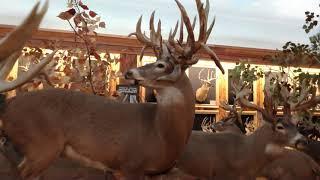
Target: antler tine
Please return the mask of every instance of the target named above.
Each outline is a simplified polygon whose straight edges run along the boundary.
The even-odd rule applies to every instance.
[[[139,41],[144,42],[148,42],[148,40],[142,32],[141,30],[142,16],[143,15],[141,15],[136,25],[136,32],[132,33],[129,34],[128,37],[135,36],[136,36]]]
[[[206,4],[205,9],[206,16],[208,19],[209,15],[210,8],[210,4],[209,0],[206,0]]]
[[[201,75],[204,70],[204,68],[203,68],[199,71],[198,78],[200,81],[205,81],[205,80],[201,78]]]
[[[173,41],[175,37],[178,30],[179,22],[178,20],[177,22],[174,29],[174,30],[172,35]]]
[[[0,72],[0,79],[6,79],[9,74],[10,73],[18,58],[21,54],[21,51],[18,51],[16,52],[10,56],[4,61],[2,62],[2,66]]]
[[[183,42],[184,28],[184,26],[183,21],[184,23],[183,18],[181,15],[180,29],[179,42],[180,43],[182,44]]]
[[[139,41],[143,43],[148,47],[152,47],[156,44],[152,44],[154,43],[143,33],[142,32],[141,27],[142,21],[142,17],[141,15],[136,25],[136,32],[134,33],[129,34],[129,36],[135,35]]]
[[[48,8],[48,0],[46,0],[46,1],[41,10],[38,13],[38,11],[40,3],[39,1],[33,8],[31,12],[21,25],[19,26],[5,37],[1,39],[0,44],[0,61],[4,60],[8,57],[13,53],[20,50],[24,46],[25,42],[29,39],[33,32],[38,29],[38,27],[42,19]]]
[[[222,103],[221,101],[219,106],[223,109],[227,111],[232,111],[233,110],[226,101],[222,101]]]
[[[209,77],[208,77],[207,81],[210,82],[213,80],[217,79],[216,78],[214,74],[214,71],[211,71],[209,76],[209,71],[208,74]]]
[[[171,45],[173,43],[174,44],[176,34],[178,30],[179,22],[178,20],[175,26],[173,33],[171,28],[170,31],[168,40]]]
[[[266,111],[262,108],[258,106],[257,105],[250,102],[249,101],[246,97],[247,96],[252,92],[249,88],[245,87],[245,86],[240,89],[236,86],[235,82],[230,83],[235,90],[236,92],[236,99],[242,107],[246,107],[251,108],[260,112],[265,119],[266,120],[270,122],[273,122],[273,117]]]
[[[311,87],[306,87],[306,79],[302,81],[302,85],[301,85],[302,87],[299,94],[300,94],[298,98],[296,103],[291,103],[291,108],[293,109],[298,106],[305,100],[307,99],[311,89]],[[294,89],[295,91],[296,93],[296,89]]]
[[[154,21],[155,11],[153,11],[150,18],[149,23],[150,34],[150,38],[148,37],[143,33],[142,32],[141,28],[142,20],[142,15],[139,19],[136,26],[136,32],[134,33],[129,34],[129,36],[135,35],[140,42],[144,44],[144,45],[140,53],[140,60],[143,58],[144,52],[146,48],[151,47],[158,58],[162,55],[164,50],[168,50],[164,48],[163,48],[161,32],[161,21],[159,20],[157,27],[157,32],[155,29],[154,25]],[[169,44],[170,42],[170,37],[169,39]]]
[[[210,26],[209,25],[209,29],[208,29],[206,34],[206,38],[205,42],[207,42],[210,35],[215,24],[216,17],[215,16]]]
[[[312,95],[310,99],[305,101],[305,102],[302,103],[298,106],[293,108],[293,111],[298,111],[308,109],[311,107],[315,107],[316,105],[320,103],[320,96],[317,96],[316,93],[316,88],[313,88],[312,91]]]
[[[196,25],[197,19],[196,15],[193,20],[192,27],[194,31]]]
[[[194,30],[196,25],[197,17],[195,16],[192,23],[192,29]],[[187,40],[187,44],[188,44],[192,43],[190,42],[191,40],[188,34]]]
[[[199,36],[198,40],[200,43],[204,42],[207,36],[206,37],[207,25],[207,18],[203,3],[202,4],[201,0],[196,0],[197,8],[199,16],[200,26]],[[199,43],[197,46],[199,46],[198,48],[200,47]]]
[[[140,52],[140,62],[143,58],[145,50],[147,48],[146,44],[145,47],[144,45]]]
[[[190,21],[189,17],[183,5],[177,0],[175,0],[180,10],[182,18],[187,30],[189,39],[190,39],[190,45],[192,50],[196,49],[195,48],[195,39],[193,31],[192,25]],[[189,56],[193,54],[191,53],[193,52],[189,51]]]
[[[155,11],[153,11],[150,17],[149,27],[150,33],[150,38],[152,42],[155,42],[156,40],[156,34],[154,25],[154,21]]]
[[[161,22],[160,18],[158,22],[157,33],[156,31],[157,38],[160,38],[161,36]]]
[[[6,82],[5,80],[1,80],[0,83],[0,92],[4,92],[12,90],[19,86],[20,86],[25,83],[29,80],[36,76],[44,67],[46,65],[50,62],[57,51],[54,51],[46,57],[42,59],[39,63],[32,68],[29,69],[24,75],[24,76],[19,77],[15,80],[11,82]]]
[[[216,65],[220,70],[224,75],[225,72],[222,66],[218,57],[214,51],[209,48],[206,44],[202,43],[200,44],[202,48],[203,46],[203,49],[207,52],[211,59],[215,62]]]

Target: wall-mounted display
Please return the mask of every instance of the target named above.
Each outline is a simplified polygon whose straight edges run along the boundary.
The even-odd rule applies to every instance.
[[[195,114],[194,124],[193,126],[193,130],[202,131],[202,126],[204,125],[208,125],[209,123],[209,125],[215,122],[216,122],[216,114]]]
[[[231,84],[231,80],[230,76],[228,76],[228,101],[231,106],[232,104],[233,106],[236,95],[234,93],[234,89]],[[252,84],[251,89],[253,93],[251,93],[249,97],[248,96],[249,101],[253,102],[254,100],[253,95],[254,91],[253,86]],[[230,73],[231,70],[229,68],[228,73],[229,75]]]
[[[193,89],[194,89],[196,102],[198,104],[209,104],[216,105],[216,69],[214,68],[200,67],[193,67],[189,68],[189,76]]]
[[[254,132],[255,128],[256,128],[254,124],[254,115],[241,115],[241,118],[243,123],[245,127],[245,132],[243,133],[250,133]]]

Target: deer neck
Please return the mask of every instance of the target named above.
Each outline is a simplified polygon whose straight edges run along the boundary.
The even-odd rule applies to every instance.
[[[252,134],[248,136],[250,139],[251,145],[253,145],[253,149],[255,149],[257,155],[258,154],[262,157],[272,157],[272,154],[269,153],[269,150],[272,146],[273,150],[275,147],[282,148],[282,145],[275,141],[275,137],[274,133],[270,124],[265,124],[258,129]]]
[[[157,106],[155,126],[155,130],[164,142],[165,144],[170,146],[177,151],[177,152],[182,150],[178,148],[183,148],[187,141],[191,132],[193,124],[195,110],[194,105],[195,103],[193,90],[189,78],[184,73],[174,85],[174,86],[157,89]]]

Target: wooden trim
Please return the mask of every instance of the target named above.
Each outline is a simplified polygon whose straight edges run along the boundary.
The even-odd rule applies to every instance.
[[[240,60],[238,59],[248,59],[250,63],[259,64],[271,64],[271,62],[263,59],[264,56],[273,54],[277,51],[269,49],[264,49],[250,48],[230,46],[218,45],[209,45],[224,62],[235,62]],[[142,45],[138,42],[136,38],[131,38],[124,36],[105,34],[99,34],[96,39],[97,48],[100,50],[104,50],[108,49],[110,52],[117,53],[135,54],[139,54],[142,47]],[[35,33],[33,37],[28,43],[32,46],[43,46],[43,42],[48,40],[61,41],[62,48],[69,48],[75,45],[73,32],[69,31],[56,30],[52,29],[41,29]],[[4,36],[16,26],[4,25],[0,25],[0,37]],[[201,59],[210,59],[203,51],[200,51],[199,55]],[[145,55],[153,55],[153,52],[149,49],[145,51]]]

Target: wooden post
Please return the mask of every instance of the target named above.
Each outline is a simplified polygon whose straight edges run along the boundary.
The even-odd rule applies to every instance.
[[[126,73],[130,68],[134,68],[137,67],[137,55],[133,54],[134,55],[130,54],[121,54],[120,57],[120,72],[122,73]],[[132,81],[124,80],[126,79],[121,79],[120,82],[120,84],[132,84]]]
[[[7,78],[7,80],[11,81],[17,79],[18,75],[18,61],[16,61],[16,62],[12,69]],[[11,90],[13,91],[9,91],[7,94],[7,98],[10,98],[16,96],[16,90]]]
[[[256,99],[257,97],[257,105],[261,107],[263,107],[264,99],[264,92],[265,78],[262,78],[257,81],[256,95],[257,93]],[[259,116],[257,111],[257,120],[257,121],[255,125],[258,127],[261,125],[262,120],[262,116],[260,114]]]
[[[224,74],[221,73],[221,71],[218,71],[218,73],[217,84],[219,89],[218,90],[218,94],[217,92],[219,99],[218,97],[217,105],[219,106],[218,108],[218,112],[216,116],[216,120],[218,121],[222,119],[222,118],[226,116],[226,111],[222,108],[220,106],[220,102],[227,101],[227,97],[228,91],[227,87],[228,73]]]

